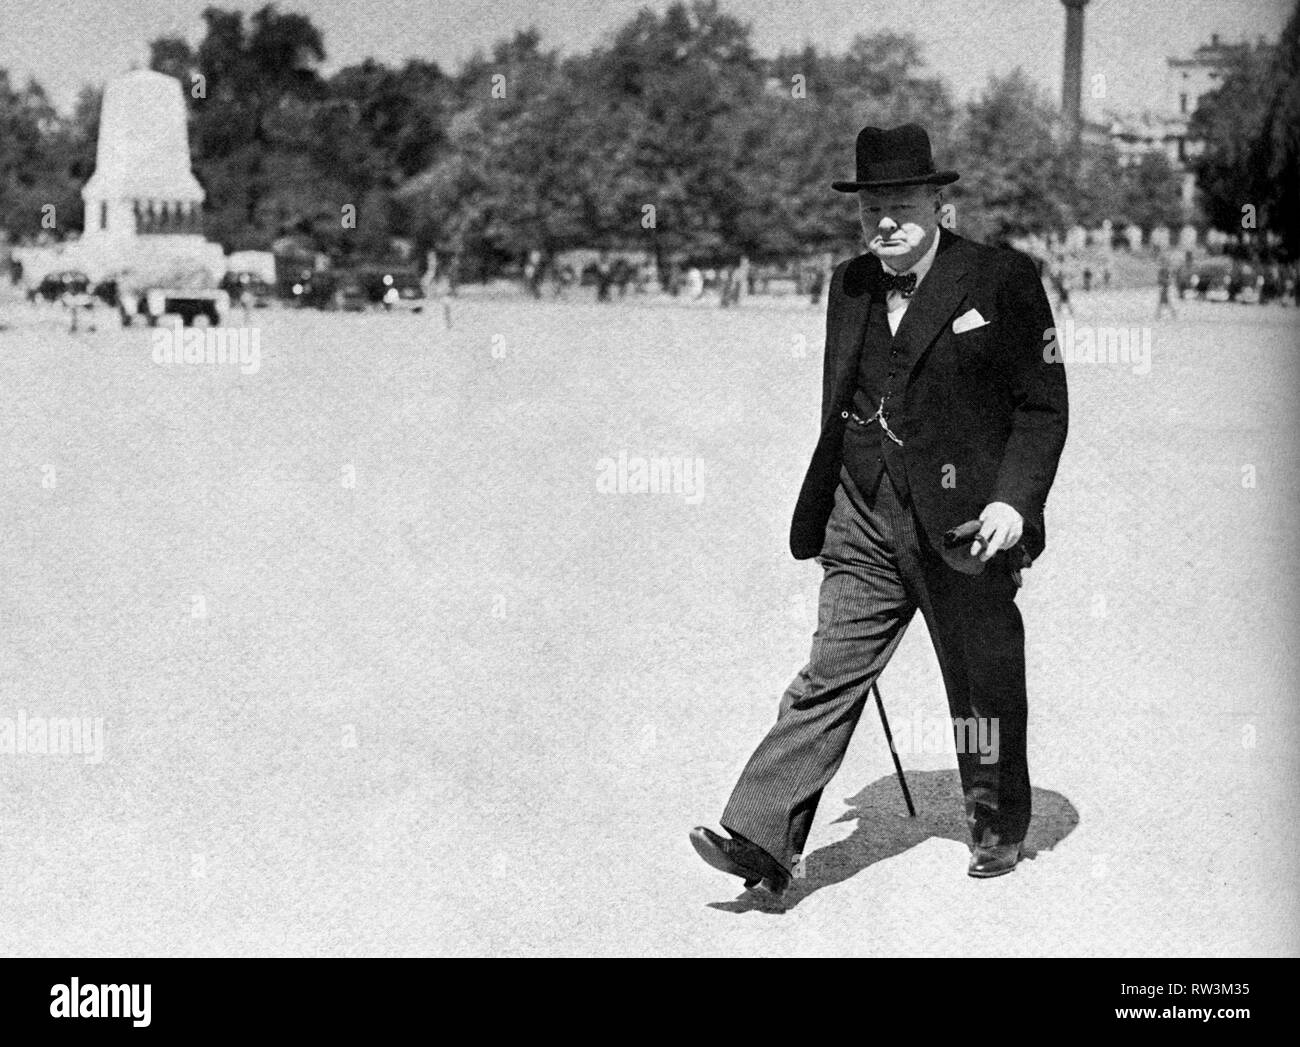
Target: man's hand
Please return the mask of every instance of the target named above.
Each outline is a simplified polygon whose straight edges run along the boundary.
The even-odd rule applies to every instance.
[[[986,562],[1001,549],[1009,549],[1015,546],[1021,538],[1023,530],[1023,518],[1019,512],[1007,503],[994,502],[986,506],[979,516],[982,526],[977,539],[971,549],[971,556],[978,556],[982,562]]]

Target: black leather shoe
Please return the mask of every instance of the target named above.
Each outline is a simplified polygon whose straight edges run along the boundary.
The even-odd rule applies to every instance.
[[[968,869],[968,875],[978,878],[991,878],[1012,872],[1023,855],[1021,842],[988,846],[978,846],[974,849]]]
[[[789,884],[790,876],[771,855],[760,847],[744,839],[723,837],[705,827],[697,827],[690,832],[691,843],[702,859],[717,870],[742,878],[745,888],[759,886],[780,896]]]

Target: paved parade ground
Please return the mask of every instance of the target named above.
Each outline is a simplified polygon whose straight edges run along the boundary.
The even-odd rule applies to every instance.
[[[954,754],[933,743],[947,708],[923,622],[917,619],[880,683],[920,814],[907,819],[875,712],[869,710],[820,808],[801,877],[777,906],[702,864],[686,832],[716,822],[734,780],[809,650],[820,569],[787,554],[788,518],[816,435],[824,311],[794,300],[724,310],[671,303],[457,299],[452,318],[269,311],[252,314],[258,365],[155,363],[160,333],[139,328],[68,333],[66,314],[9,303],[0,345],[0,953],[13,955],[434,954],[1266,955],[1300,953],[1297,608],[1299,311],[1281,308],[1181,302],[1179,319],[1152,323],[1155,291],[1075,296],[1078,325],[1149,327],[1150,361],[1070,365],[1071,432],[1048,508],[1048,548],[1020,594],[1027,627],[1034,816],[1027,859],[1011,877],[970,880]],[[648,459],[669,459],[668,482],[637,492]]]

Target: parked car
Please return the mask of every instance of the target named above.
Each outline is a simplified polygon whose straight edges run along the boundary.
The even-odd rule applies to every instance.
[[[155,326],[164,315],[177,315],[186,326],[192,326],[201,321],[210,326],[221,326],[229,310],[229,296],[222,290],[193,287],[150,287],[141,300],[138,312],[146,316],[149,326]]]
[[[365,279],[358,273],[345,271],[336,275],[330,308],[346,311],[363,311],[371,307],[373,303]]]
[[[311,308],[324,309],[332,307],[338,278],[332,272],[312,269],[301,269],[282,278],[279,285],[279,298],[296,308]]]
[[[1180,298],[1189,295],[1203,300],[1224,301],[1229,300],[1230,294],[1229,286],[1231,278],[1232,266],[1230,262],[1221,259],[1207,260],[1179,270],[1177,277],[1177,287]]]
[[[125,273],[113,282],[123,326],[129,326],[140,317],[150,326],[156,326],[163,316],[178,316],[186,326],[202,322],[212,326],[221,326],[229,311],[230,297],[206,270],[196,269],[187,271],[179,270],[163,273]]]
[[[36,287],[29,290],[27,296],[29,301],[36,301],[38,298],[50,303],[63,301],[66,295],[87,296],[92,285],[90,279],[84,272],[69,270],[47,274]]]
[[[91,292],[94,297],[111,308],[119,310],[121,303],[121,295],[118,281],[112,277],[98,282]]]
[[[221,279],[220,288],[227,293],[233,306],[246,306],[252,308],[263,308],[269,305],[274,295],[274,289],[258,274],[246,271],[230,271]]]
[[[332,303],[334,308],[355,311],[371,308],[420,312],[425,304],[424,290],[418,274],[413,268],[400,266],[362,265],[337,271]]]
[[[400,310],[418,313],[423,309],[425,297],[423,285],[418,274],[414,270],[394,267],[383,271],[376,271],[377,281],[375,287],[380,296],[380,306],[386,310]]]

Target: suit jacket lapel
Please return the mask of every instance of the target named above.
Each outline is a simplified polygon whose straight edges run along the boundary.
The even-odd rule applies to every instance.
[[[852,396],[852,391],[856,386],[859,362],[872,305],[871,291],[873,272],[871,266],[879,268],[879,263],[872,254],[864,254],[853,261],[845,274],[845,313],[839,327],[836,355],[835,397],[831,405],[831,410],[836,410]]]
[[[942,228],[939,232],[940,242],[932,265],[910,303],[894,336],[895,347],[909,368],[913,367],[942,330],[960,303],[964,291],[963,282],[967,274],[969,261],[962,239]]]

